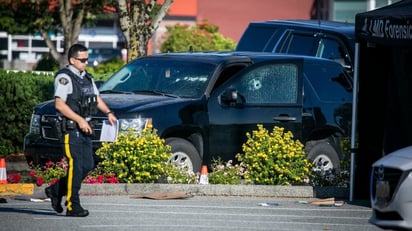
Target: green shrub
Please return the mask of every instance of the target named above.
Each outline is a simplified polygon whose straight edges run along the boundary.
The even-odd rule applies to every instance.
[[[340,142],[340,146],[345,154],[345,158],[340,161],[340,170],[333,169],[329,170],[322,170],[324,169],[319,170],[313,169],[310,176],[310,185],[319,187],[328,186],[349,187],[350,181],[350,163],[351,141],[349,138],[345,138]]]
[[[233,161],[230,160],[226,162],[223,162],[220,157],[212,160],[211,168],[211,172],[208,175],[209,183],[212,184],[230,184],[232,185],[237,184],[241,184],[243,180],[244,169],[241,165],[237,164],[233,165]]]
[[[109,143],[104,142],[101,147],[96,151],[96,155],[103,160],[98,165],[99,169],[104,169],[107,174],[112,173],[118,178],[120,182],[131,183],[153,183],[157,182],[182,183],[194,183],[195,178],[194,174],[188,174],[187,170],[183,169],[179,169],[172,163],[167,161],[172,157],[171,148],[169,145],[165,145],[165,141],[157,135],[157,130],[150,125],[142,130],[141,134],[137,134],[133,131],[120,134],[115,142]]]
[[[67,174],[67,162],[66,158],[62,158],[59,162],[55,163],[50,161],[46,163],[45,164],[44,166],[38,165],[30,165],[31,170],[29,174],[30,176],[35,178],[35,181],[38,186],[42,186],[44,184],[52,185],[56,183],[59,179]]]
[[[0,103],[2,106],[2,113],[0,113],[1,126],[0,133],[0,145],[3,151],[9,152],[7,154],[22,152],[24,135],[28,131],[32,112],[35,105],[44,100],[52,98],[53,80],[53,76],[38,74],[31,72],[20,72],[6,71],[2,71],[0,71]]]
[[[39,71],[51,71],[55,72],[59,70],[59,65],[57,61],[53,58],[51,54],[47,53],[49,54],[45,54],[37,63],[34,69],[34,70]]]
[[[196,184],[198,183],[199,175],[196,174],[192,171],[188,171],[188,169],[186,168],[180,168],[174,164],[169,162],[167,162],[165,166],[165,173],[160,182],[172,184]]]
[[[166,39],[162,44],[161,48],[161,52],[185,52],[190,50],[193,51],[231,51],[235,49],[236,43],[232,39],[226,38],[222,35],[218,33],[218,27],[207,23],[208,22],[204,22],[192,27],[185,25],[179,25],[179,24],[167,27]]]
[[[275,126],[270,134],[261,124],[257,124],[258,130],[246,134],[248,139],[242,146],[243,154],[238,153],[236,156],[238,161],[242,163],[246,170],[244,176],[245,180],[250,183],[268,185],[288,185],[305,182],[309,177],[311,169],[311,164],[307,161],[303,146],[299,140],[294,140],[291,132],[284,132],[284,128]]]

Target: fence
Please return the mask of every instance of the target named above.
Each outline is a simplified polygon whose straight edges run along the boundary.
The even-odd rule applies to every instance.
[[[0,68],[6,69],[29,70],[44,56],[42,55],[49,53],[50,50],[41,36],[33,35],[11,35],[4,32],[0,32],[0,62],[1,60]],[[81,33],[79,37],[79,42],[91,48],[94,47],[108,47],[113,48],[122,47],[123,41],[119,35],[112,30],[108,33],[98,33],[94,30],[89,29],[86,33]],[[57,49],[57,51],[62,53],[64,50],[64,36],[50,36]]]

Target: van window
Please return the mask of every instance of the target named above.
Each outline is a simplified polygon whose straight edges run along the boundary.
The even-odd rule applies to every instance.
[[[267,45],[272,41],[276,42],[279,39],[274,37],[279,37],[278,33],[276,33],[278,30],[274,28],[267,27],[263,27],[249,26],[242,36],[236,47],[236,51],[256,51],[260,52],[265,51],[271,52],[275,44]]]
[[[301,34],[291,33],[288,38],[288,42],[284,44],[281,48],[280,52],[283,53],[292,54],[303,55],[314,56],[316,53],[317,48],[319,39],[315,37],[311,34]]]
[[[350,56],[348,52],[345,48],[343,44],[341,44],[338,40],[329,38],[325,38],[323,39],[322,39],[319,45],[319,48],[316,56],[324,58],[333,60],[338,62],[343,66],[351,66],[351,64],[349,58]]]

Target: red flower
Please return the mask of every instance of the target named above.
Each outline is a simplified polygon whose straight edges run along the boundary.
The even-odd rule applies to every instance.
[[[98,175],[97,178],[97,182],[100,183],[104,183],[104,179],[103,175]]]
[[[106,182],[109,183],[119,183],[118,179],[116,178],[114,174],[109,174],[111,175],[107,175],[106,178]]]
[[[44,183],[44,179],[40,177],[37,177],[36,182],[37,186],[42,186]]]
[[[36,176],[36,172],[32,171],[30,171],[29,174],[29,176],[34,177]]]
[[[9,183],[19,183],[21,179],[21,178],[20,174],[12,172],[11,174],[10,172],[7,176],[7,179]]]
[[[53,185],[57,183],[58,179],[53,179],[49,184],[49,185]]]
[[[46,169],[51,167],[53,164],[53,162],[51,161],[49,161],[46,163],[45,164]]]
[[[85,179],[85,183],[90,184],[96,184],[100,182],[96,181],[98,180],[92,177],[89,177]]]

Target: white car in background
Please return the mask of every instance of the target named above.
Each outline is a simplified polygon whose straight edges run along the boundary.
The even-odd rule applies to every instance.
[[[381,158],[372,165],[371,180],[371,188],[370,192],[371,204],[373,211],[372,215],[369,220],[370,223],[384,229],[408,230],[412,230],[412,146],[403,148],[391,153]]]

